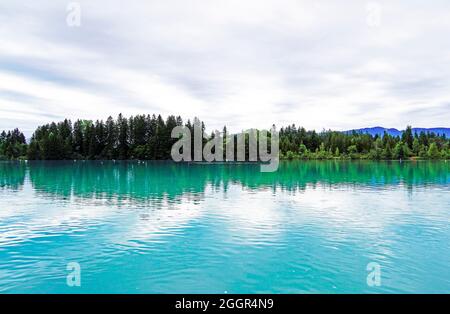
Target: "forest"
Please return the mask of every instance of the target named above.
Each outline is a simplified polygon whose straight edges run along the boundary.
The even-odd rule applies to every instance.
[[[68,160],[72,159],[95,160],[170,160],[171,147],[177,140],[170,137],[173,127],[184,125],[193,130],[194,124],[199,123],[204,131],[206,126],[197,117],[184,123],[181,117],[169,116],[165,119],[160,115],[138,115],[127,118],[120,114],[115,120],[111,116],[105,121],[78,120],[73,123],[67,119],[58,123],[54,122],[37,127],[28,144],[23,133],[17,129],[0,132],[0,160]],[[401,136],[392,136],[386,133],[382,136],[354,132],[344,132],[325,130],[320,132],[308,131],[301,127],[292,125],[279,129],[280,159],[359,159],[382,160],[417,159],[450,159],[450,140],[443,135],[422,132],[418,134],[412,131],[411,125],[407,127]],[[222,132],[227,135],[226,125]]]

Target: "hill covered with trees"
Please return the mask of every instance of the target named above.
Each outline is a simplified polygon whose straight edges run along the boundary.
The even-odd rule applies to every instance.
[[[27,145],[24,135],[17,129],[8,132],[3,131],[0,136],[0,159],[58,160],[79,159],[97,160],[104,159],[117,159],[166,160],[171,159],[170,152],[172,146],[176,140],[171,138],[171,132],[174,127],[184,125],[193,130],[194,123],[198,123],[205,131],[205,124],[198,119],[184,123],[181,117],[170,116],[164,119],[159,115],[139,115],[128,118],[123,117],[121,113],[115,120],[111,116],[105,121],[78,120],[73,123],[67,119],[58,123],[54,122],[38,127]],[[365,159],[382,160],[415,158],[420,159],[450,159],[450,140],[444,135],[439,135],[432,132],[413,132],[410,126],[399,136],[392,136],[386,132],[381,136],[377,134],[374,136],[363,132],[313,131],[308,131],[301,127],[290,126],[280,128],[280,158],[285,159]],[[228,132],[224,126],[224,133]]]
[[[280,129],[280,147],[281,157],[287,159],[362,159],[385,160],[414,158],[427,159],[450,159],[449,142],[445,135],[440,136],[432,132],[428,133],[422,132],[413,134],[411,126],[408,126],[401,136],[394,136],[390,135],[386,132],[381,136],[377,135],[373,136],[367,133],[352,131],[354,132],[323,131],[319,133],[312,131],[307,131],[303,128],[297,128],[293,125]]]
[[[373,136],[377,135],[379,136],[383,136],[385,132],[392,136],[402,136],[404,130],[400,130],[393,128],[376,127],[373,127],[369,128],[365,128],[346,131],[344,132],[351,133],[355,131],[358,133],[365,133],[370,134]],[[433,133],[437,135],[445,135],[446,137],[450,137],[450,128],[413,128],[411,129],[413,133],[414,134],[418,134],[418,136],[421,132],[428,133]]]

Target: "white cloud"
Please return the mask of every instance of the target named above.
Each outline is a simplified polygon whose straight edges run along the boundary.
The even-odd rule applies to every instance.
[[[108,115],[148,113],[179,114],[186,118],[198,116],[204,120],[209,128],[221,128],[225,123],[234,131],[249,127],[270,127],[274,122],[278,125],[294,123],[319,130],[323,128],[345,129],[379,125],[402,128],[407,124],[426,127],[447,126],[450,119],[450,75],[449,4],[445,1],[426,3],[403,1],[377,1],[382,9],[379,27],[367,24],[367,3],[359,1],[278,1],[130,1],[125,5],[118,1],[80,1],[82,12],[81,27],[67,27],[66,22],[66,1],[39,1],[25,4],[14,1],[1,1],[0,10],[0,129],[18,126],[29,134],[37,125],[64,117],[75,118],[105,119]]]

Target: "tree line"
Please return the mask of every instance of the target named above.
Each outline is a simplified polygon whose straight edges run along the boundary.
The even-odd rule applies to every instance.
[[[115,120],[111,116],[105,121],[78,120],[73,123],[67,119],[58,123],[54,122],[38,127],[27,145],[24,134],[17,129],[10,131],[3,131],[0,135],[0,159],[58,160],[79,159],[95,160],[108,159],[126,160],[130,159],[149,160],[167,160],[172,158],[170,154],[172,146],[177,140],[170,137],[172,129],[177,126],[186,126],[192,131],[196,123],[205,131],[205,124],[197,118],[184,123],[181,117],[171,115],[164,119],[159,115],[138,115],[127,118],[120,114]],[[412,128],[408,126],[401,136],[392,136],[386,133],[382,136],[352,132],[324,131],[320,132],[308,131],[303,128],[292,125],[286,127],[282,127],[279,132],[280,146],[280,158],[285,159],[364,159],[383,160],[417,158],[424,159],[448,159],[450,155],[449,140],[443,135],[422,132],[418,134],[412,132]],[[227,130],[225,126],[222,131],[226,136]],[[210,139],[215,135],[211,134]]]
[[[450,159],[449,139],[446,138],[445,134],[441,135],[430,132],[413,133],[411,126],[408,126],[401,136],[393,136],[385,132],[382,136],[353,131],[352,132],[324,131],[318,133],[315,131],[307,131],[303,128],[297,128],[293,125],[280,129],[280,146],[281,158],[288,159],[360,159],[383,160],[394,160],[414,158],[417,159]]]

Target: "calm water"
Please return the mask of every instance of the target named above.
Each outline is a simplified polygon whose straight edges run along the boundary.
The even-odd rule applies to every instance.
[[[284,162],[276,173],[260,173],[258,165],[247,164],[221,165],[177,164],[166,162],[0,162],[0,292],[19,293],[307,293],[315,292],[334,293],[450,292],[450,162],[389,163],[363,162]],[[81,267],[81,287],[69,287],[66,283],[68,262],[78,262]],[[368,272],[366,267],[372,261],[381,266],[381,287],[369,287],[366,282]]]

